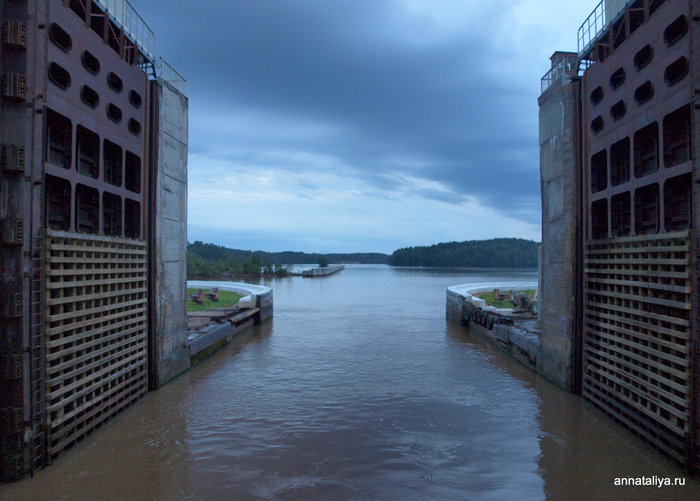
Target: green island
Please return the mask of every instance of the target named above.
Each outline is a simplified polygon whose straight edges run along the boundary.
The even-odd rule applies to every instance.
[[[212,292],[208,289],[203,289],[204,295],[204,303],[198,303],[191,299],[191,296],[196,294],[199,289],[192,288],[188,288],[186,292],[187,302],[187,312],[194,312],[221,307],[229,307],[237,304],[240,299],[243,295],[230,291],[219,290],[219,301],[215,301],[206,295]]]

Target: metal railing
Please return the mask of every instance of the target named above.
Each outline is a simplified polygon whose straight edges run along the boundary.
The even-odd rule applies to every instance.
[[[592,44],[600,33],[605,27],[607,22],[604,1],[602,0],[601,1],[578,30],[578,50],[579,56],[583,56],[589,49]]]
[[[186,85],[187,83],[184,77],[178,72],[168,63],[160,56],[160,77],[166,82],[175,87],[178,91],[184,95],[186,95]]]
[[[155,49],[155,36],[153,32],[133,7],[128,0],[92,0],[108,13],[111,19],[124,30],[125,35],[133,41],[150,62],[144,64],[144,72],[154,71],[151,75],[154,79],[156,75],[155,68],[156,64]],[[161,78],[176,88],[182,94],[186,95],[186,79],[161,57],[160,62],[160,72],[157,72]]]
[[[144,55],[151,61],[155,62],[155,36],[153,32],[127,0],[93,0],[103,9],[109,14],[113,21],[123,29],[125,34],[139,47]]]
[[[562,56],[541,79],[541,93],[545,92],[556,80],[565,75],[571,75],[578,67],[578,57],[574,54]]]

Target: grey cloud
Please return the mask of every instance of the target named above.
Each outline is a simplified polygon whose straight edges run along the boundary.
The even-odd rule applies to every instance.
[[[530,222],[539,222],[539,187],[535,97],[524,93],[522,84],[513,73],[494,80],[493,60],[504,55],[493,51],[489,19],[475,20],[473,28],[457,36],[428,38],[434,28],[420,28],[420,19],[401,13],[395,2],[371,0],[340,1],[310,0],[179,2],[169,0],[136,7],[158,33],[158,48],[175,55],[176,67],[188,78],[193,123],[207,121],[207,114],[198,114],[198,101],[203,110],[213,110],[235,123],[241,119],[236,110],[263,110],[267,119],[251,123],[240,123],[238,129],[248,129],[245,138],[199,134],[194,126],[191,130],[193,151],[220,154],[237,162],[258,162],[268,150],[289,150],[331,157],[336,167],[358,174],[380,189],[390,189],[401,184],[391,178],[394,172],[440,181],[450,192],[421,191],[421,196],[457,203],[468,195]],[[337,132],[326,135],[321,141],[279,130],[275,118],[287,124],[290,116],[309,122],[337,126]],[[396,162],[396,158],[414,159],[418,162]],[[287,167],[280,162],[279,168],[296,169],[293,161]]]

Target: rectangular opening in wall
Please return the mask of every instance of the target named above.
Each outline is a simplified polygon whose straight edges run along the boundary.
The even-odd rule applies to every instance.
[[[122,148],[116,144],[108,140],[104,140],[103,145],[103,153],[104,181],[115,186],[122,186]]]
[[[127,45],[124,49],[124,60],[129,64],[134,64],[136,61],[136,53],[137,55],[136,47],[133,45]]]
[[[86,11],[85,7],[84,0],[69,0],[69,6],[72,11],[84,22],[86,18]]]
[[[109,33],[108,34],[108,45],[119,55],[121,50],[120,39],[120,31],[121,31],[117,25],[111,21],[109,21],[108,28]]]
[[[629,8],[630,34],[635,32],[644,22],[644,5],[643,0],[637,0],[631,4]]]
[[[106,17],[104,12],[93,2],[91,5],[90,28],[102,39],[104,39],[105,19]]]
[[[591,239],[596,240],[608,238],[608,208],[607,199],[602,199],[596,201],[591,204]]]
[[[635,220],[635,231],[636,235],[657,233],[659,229],[659,185],[655,183],[645,187],[637,189],[634,196]]]
[[[99,195],[97,190],[84,185],[78,184],[76,187],[76,205],[75,209],[76,217],[76,232],[95,234],[99,232]]]
[[[136,155],[126,150],[125,159],[125,188],[130,191],[137,193],[141,193],[141,159]]]
[[[139,202],[127,198],[125,199],[124,222],[125,228],[124,235],[129,238],[140,238],[141,234],[141,221],[140,206]]]
[[[121,197],[115,194],[104,192],[103,195],[103,226],[104,234],[110,236],[121,236],[122,232],[122,204]]]
[[[623,15],[618,21],[614,23],[612,28],[613,44],[613,49],[615,49],[625,41],[626,37],[626,29],[625,18]]]
[[[54,165],[69,169],[71,165],[72,135],[72,123],[68,118],[53,111],[47,108],[46,129],[46,161]]]
[[[631,197],[629,192],[625,192],[612,197],[610,202],[611,236],[616,237],[629,235],[631,230]]]
[[[649,15],[650,15],[654,14],[659,7],[664,4],[666,0],[650,0],[649,3]]]
[[[681,231],[689,228],[691,219],[692,208],[692,193],[691,189],[692,181],[690,173],[667,180],[664,185],[664,226],[667,231]]]
[[[591,192],[594,193],[601,191],[607,188],[607,150],[602,150],[595,154],[591,157],[590,168]]]
[[[691,157],[691,138],[690,115],[690,107],[687,105],[665,116],[663,122],[664,167],[671,167],[675,165],[689,161]]]
[[[612,145],[610,149],[610,167],[611,185],[616,186],[629,181],[630,169],[630,140],[628,136],[622,140]]]
[[[609,55],[611,51],[610,43],[609,42],[610,34],[609,30],[598,37],[598,40],[595,45],[595,54],[598,61],[604,61]]]
[[[97,179],[99,174],[99,136],[95,133],[79,125],[78,124],[76,132],[76,147],[77,169],[78,173]]]
[[[46,221],[49,228],[53,230],[66,231],[70,231],[71,217],[70,213],[71,205],[71,186],[68,180],[46,174],[45,185],[45,195]]]
[[[634,133],[634,141],[635,177],[639,178],[654,172],[658,170],[658,126],[657,121]]]

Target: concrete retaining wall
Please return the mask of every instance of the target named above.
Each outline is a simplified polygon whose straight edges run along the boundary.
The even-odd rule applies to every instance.
[[[157,150],[152,152],[152,162],[150,178],[151,204],[150,244],[152,262],[150,284],[151,306],[151,360],[150,385],[153,390],[189,368],[190,360],[187,344],[187,318],[185,294],[186,280],[187,212],[187,156],[188,134],[188,99],[168,83],[159,80],[151,83],[153,105],[159,112],[152,117],[152,132],[156,137]]]
[[[218,324],[211,324],[205,332],[193,336],[189,341],[189,349],[191,366],[195,365],[231,342],[240,334],[255,325],[255,320],[252,316],[244,321],[238,322],[234,320]]]
[[[580,364],[580,354],[577,305],[580,301],[580,282],[576,279],[582,275],[579,243],[582,242],[580,205],[577,201],[581,190],[580,169],[578,154],[580,147],[577,131],[580,82],[563,78],[551,85],[539,98],[539,131],[542,208],[542,248],[540,276],[539,309],[542,332],[542,371],[551,379],[569,391],[579,391],[580,381],[580,371],[575,370]]]
[[[272,317],[273,307],[273,290],[269,287],[241,282],[213,281],[197,281],[191,280],[187,282],[187,288],[204,289],[209,289],[217,287],[221,290],[225,290],[234,292],[245,295],[252,295],[256,296],[256,307],[261,308],[260,319],[256,324],[262,323]]]
[[[528,321],[515,320],[513,325],[496,324],[490,329],[475,322],[469,322],[468,328],[507,352],[514,358],[534,370],[541,372],[538,366],[541,351],[540,338],[537,332],[537,321],[533,319]],[[536,288],[537,284],[533,282],[529,284],[467,284],[448,287],[446,294],[446,317],[448,321],[455,323],[461,323],[465,313],[474,310],[479,310],[496,314],[503,317],[513,316],[513,310],[488,307],[483,299],[479,298],[473,295],[480,292],[494,291],[493,289],[521,291]]]
[[[254,325],[258,325],[272,318],[273,314],[273,290],[269,287],[239,282],[197,281],[187,281],[187,288],[209,289],[217,287],[221,290],[226,290],[245,295],[255,295],[255,305],[260,311],[253,317],[237,325],[230,322],[225,322],[220,325],[212,325],[205,333],[192,338],[189,342],[189,359],[191,364],[195,364],[229,343],[238,335]]]

